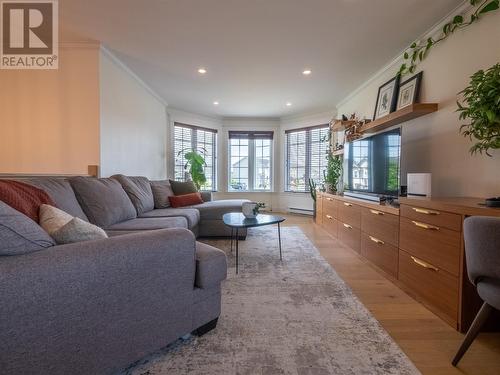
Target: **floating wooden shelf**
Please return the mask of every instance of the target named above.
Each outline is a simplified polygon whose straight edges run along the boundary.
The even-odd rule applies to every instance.
[[[331,130],[335,132],[339,131],[343,131],[350,127],[356,123],[356,121],[352,120],[346,120],[348,121],[340,120],[336,120],[332,123]]]
[[[340,149],[338,150],[332,151],[332,155],[335,156],[343,155],[344,153],[344,149]]]
[[[376,120],[364,125],[360,129],[360,133],[373,133],[402,123],[425,115],[434,112],[438,110],[438,103],[416,103],[389,114]]]

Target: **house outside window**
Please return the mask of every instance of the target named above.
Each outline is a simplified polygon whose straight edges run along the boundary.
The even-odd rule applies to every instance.
[[[309,192],[309,179],[313,179],[318,184],[324,183],[324,172],[327,166],[328,137],[328,132],[329,128],[328,124],[322,125],[290,130],[285,131],[286,140],[285,149],[285,191],[292,192]]]
[[[190,178],[189,174],[185,169],[186,160],[185,159],[185,153],[194,150],[200,153],[204,156],[206,163],[204,170],[208,181],[202,186],[202,190],[213,191],[217,191],[217,130],[179,123],[174,123],[174,158],[175,162],[174,171],[174,179],[177,181],[185,181]]]
[[[229,131],[228,152],[228,191],[272,191],[272,155],[273,131]]]

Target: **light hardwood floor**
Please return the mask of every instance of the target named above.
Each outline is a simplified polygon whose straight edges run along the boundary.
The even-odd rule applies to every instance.
[[[323,256],[350,287],[361,301],[381,324],[424,375],[472,374],[476,375],[500,375],[500,333],[481,333],[464,357],[457,368],[452,367],[450,363],[464,336],[445,323],[389,280],[374,266],[370,264],[355,252],[342,244],[313,222],[312,218],[304,216],[286,214],[285,226],[299,226]]]

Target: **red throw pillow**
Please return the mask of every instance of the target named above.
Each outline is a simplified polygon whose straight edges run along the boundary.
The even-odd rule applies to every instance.
[[[0,180],[0,200],[4,202],[13,208],[29,217],[36,222],[39,223],[39,218],[38,214],[39,208],[42,204],[47,204],[53,206],[57,206],[45,191],[31,185],[17,181],[11,180]]]
[[[168,198],[170,202],[171,207],[175,208],[204,203],[200,193],[196,192],[197,193],[193,193],[175,196],[169,196]]]

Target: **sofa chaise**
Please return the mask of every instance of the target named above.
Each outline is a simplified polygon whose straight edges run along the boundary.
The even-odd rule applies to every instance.
[[[196,235],[211,236],[223,236],[228,234],[221,221],[222,214],[229,211],[241,211],[242,201],[211,201],[205,196],[206,202],[192,207],[179,209],[170,208],[154,209],[147,178],[120,177],[100,179],[78,177],[69,179],[53,178],[40,178],[23,180],[46,191],[59,208],[75,216],[104,228],[111,237],[107,239],[54,246],[24,255],[0,256],[0,373],[5,374],[73,374],[112,374],[188,333],[203,334],[216,326],[221,306],[221,283],[227,275],[226,255],[220,250],[196,241]],[[0,237],[7,238],[19,225],[11,214],[0,211],[3,220],[11,217],[15,221],[0,226]]]

